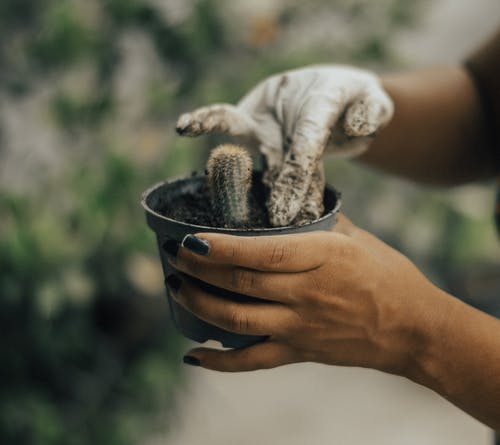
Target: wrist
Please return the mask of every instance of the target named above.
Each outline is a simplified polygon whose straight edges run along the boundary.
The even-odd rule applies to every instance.
[[[380,370],[404,377],[424,386],[434,387],[433,380],[439,376],[437,368],[439,356],[440,338],[447,327],[449,313],[453,310],[454,298],[447,294],[427,280],[421,280],[406,297],[408,301],[400,306],[399,314],[392,317],[392,328],[385,330],[385,339],[378,340],[378,344],[382,345],[382,349],[389,353],[384,356],[388,359]]]
[[[407,367],[406,377],[415,382],[436,391],[445,396],[449,392],[447,388],[449,381],[448,364],[446,360],[448,348],[446,344],[453,341],[453,334],[452,323],[458,323],[457,315],[460,311],[461,302],[435,286],[431,302],[427,301],[427,308],[424,316],[416,329],[418,341],[417,347],[415,348],[411,366]]]

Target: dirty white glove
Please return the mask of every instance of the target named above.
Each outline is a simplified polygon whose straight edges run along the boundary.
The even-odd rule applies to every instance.
[[[229,104],[215,104],[181,115],[177,123],[177,130],[181,135],[194,136],[215,132],[226,133],[243,138],[259,149],[266,159],[267,167],[263,180],[270,188],[267,206],[272,226],[283,226],[291,223],[300,224],[320,217],[323,211],[323,197],[324,179],[322,157],[324,152],[353,157],[365,151],[377,130],[389,122],[393,113],[393,102],[382,88],[378,78],[370,72],[351,67],[350,66],[314,66],[286,72],[267,78],[245,95],[236,106]]]

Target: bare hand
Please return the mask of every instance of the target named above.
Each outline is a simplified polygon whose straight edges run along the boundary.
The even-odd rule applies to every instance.
[[[199,347],[187,353],[198,359],[203,367],[221,371],[245,371],[274,367],[289,363],[308,361],[339,365],[368,367],[403,375],[412,367],[425,347],[426,332],[433,329],[432,321],[439,312],[444,297],[417,269],[408,259],[368,233],[358,228],[342,216],[334,231],[260,237],[241,237],[209,233],[197,235],[210,243],[209,253],[201,257],[181,247],[176,258],[170,260],[175,268],[182,271],[180,287],[172,292],[178,302],[201,319],[227,330],[238,333],[270,336],[266,341],[238,350],[222,351]],[[203,291],[192,277],[222,288],[262,299],[257,303],[241,303],[229,301],[217,295]]]

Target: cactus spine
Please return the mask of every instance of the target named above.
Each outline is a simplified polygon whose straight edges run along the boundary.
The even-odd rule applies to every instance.
[[[252,178],[252,159],[248,152],[242,147],[229,144],[223,144],[212,150],[207,165],[208,182],[210,190],[212,207],[217,217],[223,221],[225,227],[241,227],[248,224],[249,214],[249,210],[248,201]]]

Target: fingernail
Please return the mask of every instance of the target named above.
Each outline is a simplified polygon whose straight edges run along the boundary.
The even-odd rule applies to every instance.
[[[192,252],[199,255],[207,255],[209,251],[209,245],[207,241],[194,235],[189,234],[184,237],[182,241],[182,246]]]
[[[201,364],[200,360],[194,356],[186,355],[183,358],[183,362],[186,364],[193,366],[200,366]]]
[[[180,288],[182,284],[182,280],[176,275],[175,274],[171,274],[166,278],[165,283],[168,289],[172,294],[176,294]]]
[[[162,246],[164,251],[172,258],[176,258],[179,248],[179,244],[176,240],[172,239],[168,239],[168,240],[164,242]]]

